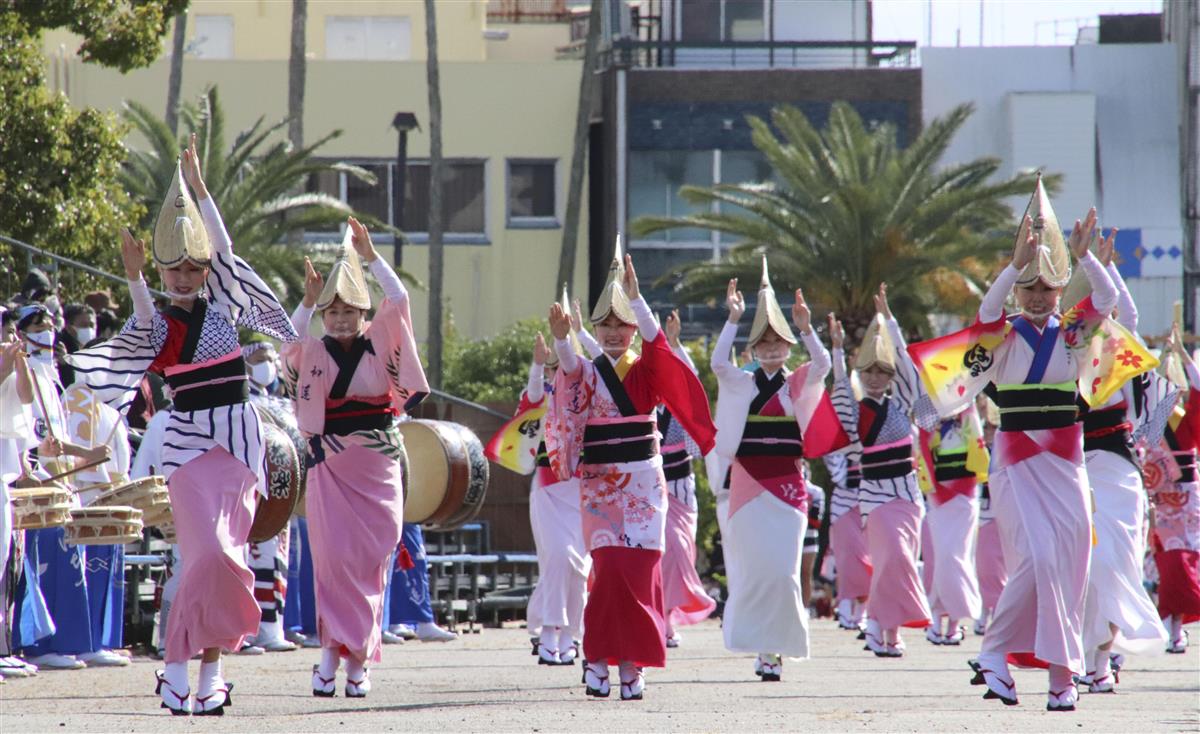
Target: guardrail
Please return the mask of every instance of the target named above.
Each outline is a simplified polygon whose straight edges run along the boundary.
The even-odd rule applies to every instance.
[[[604,54],[602,66],[620,66],[638,68],[712,69],[717,68],[861,68],[887,67],[908,68],[916,65],[914,53],[917,45],[915,41],[757,41],[693,42],[668,40],[648,41],[624,38],[614,40]]]
[[[100,269],[77,260],[50,252],[44,249],[4,235],[0,235],[0,243],[17,247],[37,256],[44,257],[96,276],[116,282],[124,286],[127,282],[126,278]],[[165,292],[150,288],[151,293],[160,297],[167,297]]]

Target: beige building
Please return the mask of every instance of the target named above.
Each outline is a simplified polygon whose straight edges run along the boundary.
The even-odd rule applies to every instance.
[[[445,0],[437,5],[443,115],[443,151],[449,165],[444,190],[447,237],[444,295],[459,332],[469,337],[488,337],[518,319],[543,314],[554,293],[572,148],[581,64],[576,60],[556,60],[556,50],[572,40],[563,2],[547,1],[542,22],[488,23],[490,4],[494,21],[501,19],[504,2]],[[368,167],[378,175],[379,185],[370,188],[334,174],[310,184],[402,228],[412,241],[403,250],[403,267],[423,282],[428,280],[428,256],[424,233],[428,195],[428,124],[424,3],[420,0],[310,0],[308,4],[305,138],[312,141],[337,128],[345,133],[322,149],[321,154]],[[286,116],[292,2],[286,0],[193,0],[189,14],[182,94],[186,100],[217,84],[226,114],[229,139],[261,117],[273,122]],[[49,77],[75,104],[119,111],[124,100],[135,100],[157,111],[165,108],[172,33],[164,37],[164,55],[150,67],[125,74],[81,62],[73,55],[79,40],[64,32],[46,34],[45,47],[51,62]],[[414,112],[422,128],[409,133],[404,223],[395,222],[393,198],[398,137],[390,123],[397,112]],[[414,292],[414,318],[420,339],[426,334],[427,292]],[[585,284],[586,250],[580,250],[573,291]],[[586,248],[587,214],[584,196],[580,248]],[[380,237],[384,257],[392,257],[390,238]]]

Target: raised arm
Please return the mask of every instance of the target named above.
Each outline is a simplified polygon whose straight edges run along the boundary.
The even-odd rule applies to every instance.
[[[393,268],[379,257],[371,239],[369,231],[355,217],[348,217],[348,224],[352,233],[352,245],[363,262],[367,263],[368,268],[383,290],[384,295],[387,299],[400,302],[408,298],[407,290]]]
[[[663,329],[667,337],[669,347],[674,354],[689,367],[693,374],[699,374],[687,348],[680,342],[681,324],[678,309],[673,309],[665,318],[663,322]]]
[[[1119,295],[1117,289],[1104,266],[1089,249],[1098,227],[1095,208],[1093,206],[1082,221],[1076,220],[1069,239],[1069,247],[1076,258],[1079,266],[1082,267],[1092,289],[1092,306],[1107,317],[1117,305]],[[1064,310],[1076,304],[1060,304]],[[1111,242],[1102,243],[1102,248],[1111,246]]]
[[[544,366],[550,352],[540,331],[535,338],[534,350],[525,393],[528,401],[535,404],[541,402],[545,394],[544,385]]]
[[[550,329],[554,339],[554,347],[560,359],[559,369],[566,374],[573,374],[580,369],[580,361],[571,344],[569,338],[571,327],[570,316],[557,302],[550,307],[549,318]]]
[[[811,314],[805,300],[801,289],[796,289],[792,312],[793,323],[800,335],[810,356],[810,364],[805,384],[813,384],[824,381],[830,370],[832,362],[830,355],[812,327],[811,320]]]
[[[839,420],[852,442],[860,440],[857,434],[859,406],[846,370],[844,347],[844,328],[832,312],[828,318],[832,349],[832,358],[834,378],[831,400]]]

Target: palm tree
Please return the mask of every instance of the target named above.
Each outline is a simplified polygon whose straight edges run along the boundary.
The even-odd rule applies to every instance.
[[[145,206],[145,215],[138,225],[141,230],[151,230],[174,171],[179,152],[194,131],[208,189],[220,204],[223,220],[239,252],[286,303],[299,297],[303,288],[303,257],[317,255],[313,260],[333,260],[334,249],[286,244],[287,234],[293,230],[336,231],[351,214],[378,230],[401,236],[397,230],[369,215],[358,213],[340,199],[321,193],[302,193],[310,175],[325,172],[342,172],[373,185],[376,177],[357,166],[314,158],[315,151],[342,134],[338,129],[303,147],[294,147],[278,133],[288,125],[287,119],[269,125],[261,118],[237,135],[232,145],[226,148],[224,116],[215,86],[203,93],[197,103],[182,105],[179,119],[181,132],[177,138],[160,118],[138,102],[126,102],[124,115],[147,142],[147,148],[131,149],[121,172],[122,185]],[[416,282],[408,273],[399,273],[410,282]]]
[[[953,136],[973,111],[970,105],[959,106],[943,117],[933,120],[907,148],[900,149],[891,123],[869,129],[849,103],[837,102],[832,107],[826,129],[818,131],[798,109],[786,105],[772,110],[771,125],[758,117],[748,117],[754,144],[773,169],[775,181],[681,188],[681,197],[705,210],[681,218],[643,217],[632,224],[634,234],[647,234],[673,228],[703,228],[741,238],[723,261],[686,265],[663,278],[677,281],[681,298],[708,299],[723,291],[728,278],[738,277],[748,295],[758,287],[762,251],[769,257],[774,285],[782,292],[800,285],[811,303],[840,314],[849,335],[860,337],[874,311],[872,297],[881,281],[888,282],[892,309],[905,327],[928,335],[930,312],[969,313],[996,264],[996,254],[1010,246],[1014,215],[1004,198],[1029,194],[1035,174],[1023,173],[1001,181],[990,181],[1001,165],[997,158],[984,158],[940,168],[936,167]],[[1057,177],[1046,177],[1048,187],[1057,184]]]

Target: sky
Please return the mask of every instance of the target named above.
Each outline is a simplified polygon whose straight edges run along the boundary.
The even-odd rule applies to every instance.
[[[1102,14],[1160,13],[1165,0],[873,0],[874,36],[876,40],[916,40],[922,46],[1074,45],[1076,28],[1081,25],[1095,25]],[[981,6],[983,26],[983,44],[980,43]],[[930,43],[930,20],[932,20],[932,43]]]

